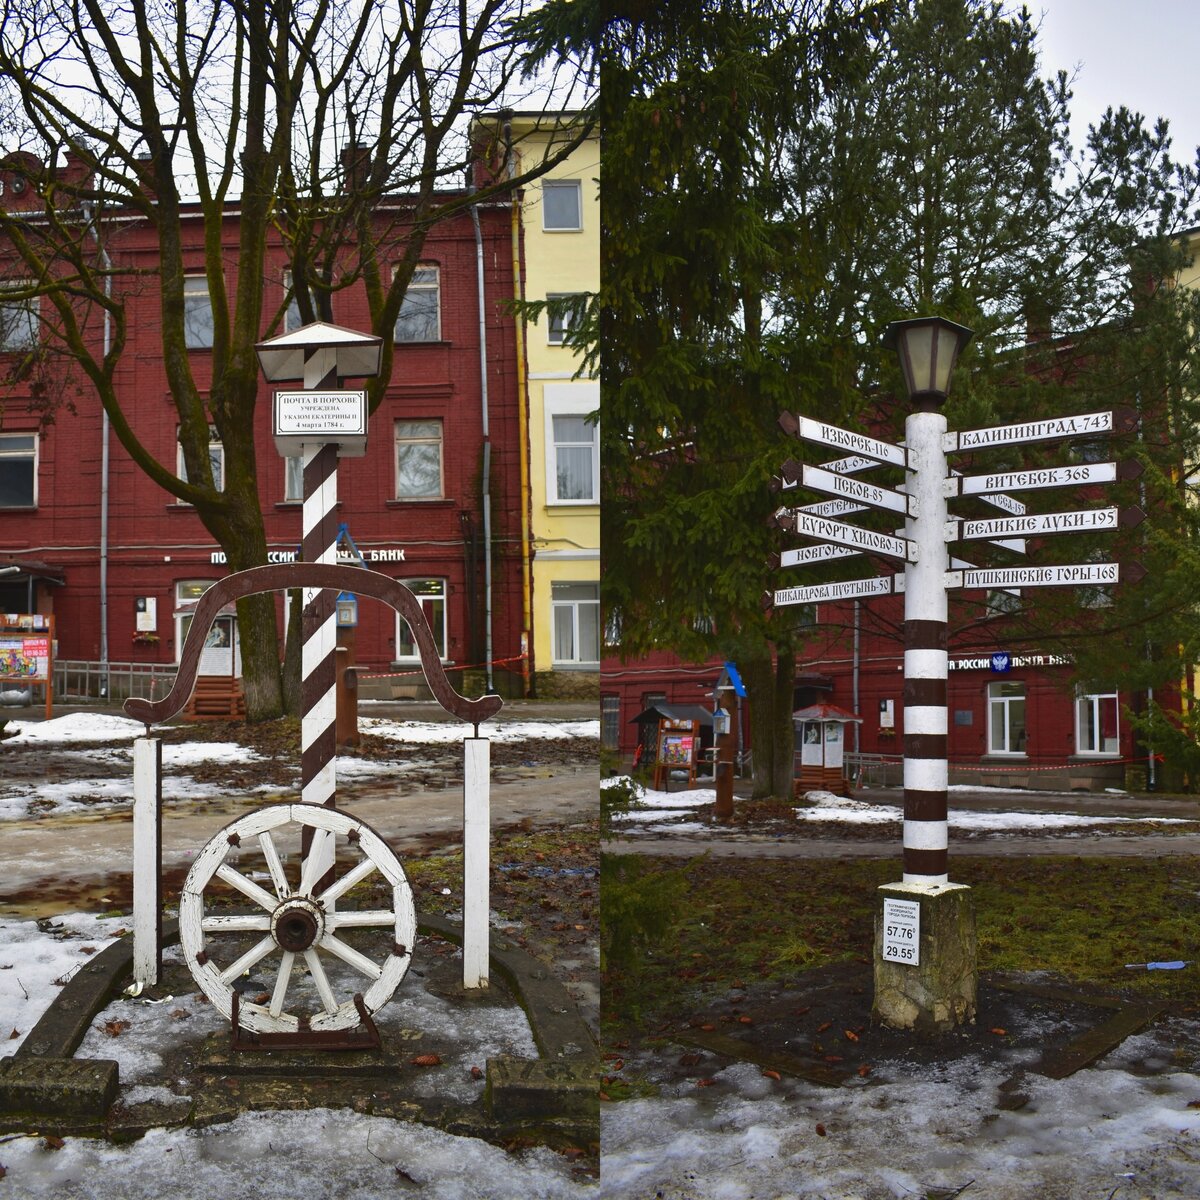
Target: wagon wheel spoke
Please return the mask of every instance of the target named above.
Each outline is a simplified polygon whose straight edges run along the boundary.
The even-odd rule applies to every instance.
[[[251,931],[269,931],[271,923],[271,916],[264,914],[247,914],[243,915],[209,916],[202,918],[201,927],[204,932]]]
[[[314,948],[304,951],[304,956],[319,995],[327,1013],[333,1014],[337,1011],[338,1005],[331,988],[318,954]]]
[[[325,890],[317,899],[327,906],[338,899],[377,869],[377,865],[372,859],[364,859]]]
[[[379,927],[394,926],[396,919],[395,912],[388,910],[340,910],[326,915],[325,924],[327,929],[333,931],[341,928],[358,927]]]
[[[327,934],[319,943],[320,948],[334,955],[366,977],[376,980],[382,975],[382,968],[372,960],[331,934]]]
[[[269,1012],[272,1017],[278,1018],[282,1010],[284,1001],[291,976],[296,955],[289,951],[283,951],[280,967],[270,1001]]]
[[[299,889],[299,895],[312,895],[318,879],[329,868],[325,860],[325,849],[332,835],[328,830],[317,829],[308,850],[304,863]]]
[[[265,831],[259,834],[258,840],[279,899],[284,899],[290,894],[290,890],[279,854],[269,831]]]
[[[263,908],[268,912],[272,912],[278,903],[277,898],[270,895],[266,890],[243,875],[227,863],[223,863],[216,871],[217,876]]]
[[[228,984],[247,971],[274,950],[276,946],[274,938],[268,935],[218,975],[222,982]]]

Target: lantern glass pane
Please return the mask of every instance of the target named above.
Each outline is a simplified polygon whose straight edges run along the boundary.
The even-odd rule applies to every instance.
[[[930,389],[931,359],[933,351],[933,330],[929,325],[907,330],[905,334],[908,356],[912,373],[911,388],[914,393],[921,393]]]

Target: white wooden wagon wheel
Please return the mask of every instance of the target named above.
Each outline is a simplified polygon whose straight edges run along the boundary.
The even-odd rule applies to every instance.
[[[239,997],[239,1025],[256,1033],[292,1033],[302,1028],[331,1031],[356,1027],[362,1020],[353,995],[360,991],[367,1012],[373,1014],[389,1000],[409,967],[416,929],[411,890],[400,863],[381,837],[367,825],[341,811],[312,804],[299,803],[264,807],[230,823],[201,850],[185,880],[180,903],[180,939],[189,968],[204,994],[228,1020],[232,1016],[234,985],[247,971],[274,967],[273,955],[278,955],[278,965],[266,1004]],[[390,908],[339,910],[336,902],[377,871],[390,885]],[[329,887],[322,887],[317,877],[327,869],[326,849],[337,847],[339,837],[358,862],[340,873]],[[293,982],[307,990],[315,989],[320,1011],[299,1014],[285,1009]],[[304,859],[292,865],[290,882],[280,845],[298,847],[303,826],[313,829],[313,842]],[[254,881],[227,860],[262,856],[271,890]],[[343,937],[372,929],[381,948],[378,961],[350,945]],[[218,879],[233,889],[243,911],[211,907]],[[345,975],[348,966],[356,985],[340,1003],[327,967]]]

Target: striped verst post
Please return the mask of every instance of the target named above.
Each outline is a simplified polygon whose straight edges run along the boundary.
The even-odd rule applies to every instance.
[[[923,884],[948,883],[947,756],[947,594],[945,584],[948,556],[945,538],[947,504],[943,485],[947,475],[943,438],[947,422],[941,412],[916,411],[906,419],[906,441],[909,457],[908,491],[915,497],[916,515],[906,522],[906,533],[917,545],[917,562],[906,564],[905,575],[903,882]]]

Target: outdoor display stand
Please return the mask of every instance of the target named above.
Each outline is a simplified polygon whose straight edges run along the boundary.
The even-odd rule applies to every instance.
[[[698,722],[689,720],[663,719],[658,723],[657,748],[654,770],[654,789],[663,790],[674,772],[687,772],[688,787],[695,786],[697,759],[700,741]]]
[[[380,1045],[372,1014],[389,1000],[410,966],[417,931],[411,891],[402,866],[378,831],[335,807],[335,694],[336,604],[339,593],[378,600],[395,609],[412,631],[428,686],[444,709],[474,728],[464,741],[463,987],[487,987],[489,958],[490,744],[478,728],[503,706],[499,695],[470,700],[451,688],[419,600],[405,585],[374,571],[336,564],[336,464],[343,440],[351,454],[362,454],[366,433],[365,394],[330,390],[341,375],[371,375],[377,368],[379,339],[318,323],[260,345],[259,355],[270,379],[303,378],[309,390],[276,394],[276,443],[284,455],[301,446],[305,464],[303,561],[243,570],[217,582],[201,596],[181,652],[178,676],[169,694],[158,702],[130,698],[125,711],[147,725],[147,735],[135,743],[134,980],[157,983],[161,961],[161,753],[149,727],[181,712],[194,687],[209,628],[224,606],[248,595],[301,588],[305,598],[301,741],[301,790],[297,802],[271,805],[237,818],[199,850],[181,892],[179,926],[185,961],[199,987],[230,1024],[235,1049],[349,1049]]]
[[[833,704],[815,704],[793,712],[797,743],[794,791],[798,797],[811,790],[823,790],[846,796],[850,793],[844,770],[845,729],[848,724],[860,723],[863,719]]]
[[[44,686],[46,719],[52,718],[54,623],[54,616],[39,614],[3,614],[0,626],[0,691],[26,689],[36,684]]]

